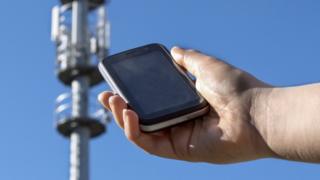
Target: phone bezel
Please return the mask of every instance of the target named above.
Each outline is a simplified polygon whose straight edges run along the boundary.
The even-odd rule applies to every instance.
[[[144,126],[148,126],[161,123],[188,114],[204,109],[207,105],[207,103],[203,97],[198,93],[191,79],[187,75],[174,61],[169,52],[163,45],[159,44],[149,44],[144,46],[132,49],[110,56],[106,58],[99,64],[99,68],[102,74],[108,82],[112,89],[124,99],[131,109],[132,109],[138,113],[139,117],[140,124]],[[177,107],[169,109],[173,109],[172,113],[168,113],[168,109],[160,111],[151,114],[147,116],[139,110],[139,108],[133,106],[134,102],[133,98],[130,98],[129,93],[125,89],[122,82],[114,71],[112,66],[115,61],[123,60],[130,57],[138,56],[142,54],[147,53],[154,50],[158,50],[165,56],[166,56],[170,63],[174,66],[177,71],[179,75],[183,76],[183,78],[187,83],[195,92],[199,98],[197,101]],[[183,106],[183,110],[174,110],[175,109],[181,109]]]

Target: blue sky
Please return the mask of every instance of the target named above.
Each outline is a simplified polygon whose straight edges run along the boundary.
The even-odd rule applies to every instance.
[[[260,79],[276,86],[285,86],[309,83],[319,81],[320,50],[320,1],[314,0],[199,0],[195,1],[161,0],[113,0],[108,7],[112,25],[111,44],[111,54],[130,48],[153,42],[162,43],[168,47],[175,45],[194,48],[219,57],[251,73]],[[58,94],[69,90],[57,81],[54,74],[55,46],[50,40],[50,9],[59,2],[55,0],[34,0],[32,1],[3,1],[0,7],[0,60],[1,64],[0,79],[0,123],[0,179],[11,180],[47,180],[68,179],[69,157],[69,141],[55,132],[53,118],[54,100]],[[153,179],[157,180],[170,179],[239,179],[318,179],[320,174],[318,165],[270,159],[261,160],[231,165],[214,165],[202,163],[190,163],[159,158],[146,154],[127,141],[115,123],[110,123],[108,133],[91,142],[91,179],[97,180],[108,179]],[[93,91],[97,92],[107,89],[107,85],[103,83]]]

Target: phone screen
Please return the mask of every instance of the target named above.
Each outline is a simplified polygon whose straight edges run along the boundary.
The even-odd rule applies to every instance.
[[[193,104],[198,104],[200,100],[199,96],[191,85],[189,81],[175,66],[169,56],[164,54],[164,52],[158,50],[154,50],[139,55],[131,56],[113,61],[110,67],[119,80],[122,87],[121,89],[126,89],[125,96],[129,97],[131,105],[136,108],[135,110],[140,112],[146,117],[162,112],[171,113],[185,108]]]

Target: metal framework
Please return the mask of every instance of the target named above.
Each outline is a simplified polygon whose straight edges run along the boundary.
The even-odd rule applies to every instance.
[[[56,101],[56,128],[60,134],[70,139],[70,180],[89,180],[89,144],[90,138],[99,136],[105,132],[105,126],[109,119],[108,115],[101,107],[91,103],[90,93],[89,91],[92,86],[99,84],[102,80],[97,68],[97,63],[108,54],[109,44],[109,24],[106,15],[105,0],[61,0],[61,5],[53,7],[52,12],[52,31],[51,38],[56,44],[57,49],[56,68],[56,73],[59,80],[65,85],[71,87],[71,93],[64,93],[59,96]]]

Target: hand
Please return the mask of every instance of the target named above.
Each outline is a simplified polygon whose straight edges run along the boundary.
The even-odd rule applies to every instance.
[[[99,99],[102,104],[113,113],[115,119],[118,125],[123,128],[126,136],[129,140],[150,154],[168,158],[190,161],[218,163],[227,163],[243,161],[266,157],[274,156],[274,154],[269,148],[252,122],[252,118],[250,114],[251,108],[251,104],[255,96],[253,89],[268,86],[247,73],[213,57],[208,56],[193,50],[186,50],[176,47],[171,50],[171,53],[177,63],[196,77],[195,85],[197,89],[212,107],[208,114],[201,118],[191,121],[154,133],[145,133],[140,131],[139,126],[139,118],[134,111],[127,109],[127,105],[121,97],[110,92],[104,92],[99,95]]]

